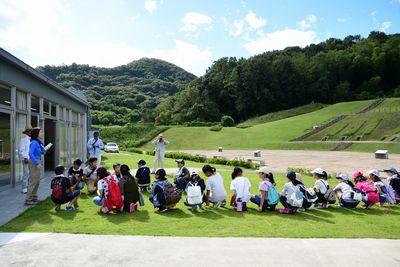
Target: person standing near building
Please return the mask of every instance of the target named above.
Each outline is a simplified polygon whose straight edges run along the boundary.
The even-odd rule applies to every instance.
[[[152,173],[155,173],[156,169],[159,168],[163,169],[164,167],[164,160],[165,150],[165,146],[169,144],[169,142],[168,141],[164,139],[163,134],[159,134],[156,139],[153,140],[152,143],[155,147],[154,164],[154,168]]]
[[[21,160],[22,168],[22,193],[26,194],[28,190],[29,170],[29,157],[30,137],[30,132],[32,128],[32,126],[28,125],[22,133],[23,135],[19,143],[18,150],[19,159]]]
[[[25,202],[25,205],[35,205],[39,202],[38,198],[37,193],[39,187],[41,171],[43,165],[41,160],[42,158],[42,154],[44,154],[45,150],[41,140],[42,138],[42,132],[40,128],[36,127],[31,130],[30,135],[31,133],[31,138],[29,150],[29,181],[27,194]]]
[[[87,147],[89,151],[89,158],[97,158],[97,161],[100,166],[101,164],[101,151],[104,147],[103,141],[99,138],[99,132],[97,131],[96,130],[93,134],[93,138],[88,141],[87,146]]]

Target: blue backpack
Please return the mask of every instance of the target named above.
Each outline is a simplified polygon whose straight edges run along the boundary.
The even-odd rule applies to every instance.
[[[268,205],[276,205],[278,203],[279,199],[279,194],[274,185],[271,184],[268,189],[267,194],[267,201]]]

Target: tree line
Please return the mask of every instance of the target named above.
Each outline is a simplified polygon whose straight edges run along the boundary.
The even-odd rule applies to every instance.
[[[206,122],[220,121],[224,115],[232,117],[236,123],[255,116],[307,104],[313,101],[323,103],[332,103],[344,101],[369,99],[392,96],[400,97],[400,34],[388,35],[382,32],[372,31],[367,38],[363,38],[359,35],[350,35],[342,39],[330,38],[323,42],[302,48],[298,47],[289,47],[283,50],[268,52],[246,59],[242,58],[228,57],[219,59],[207,70],[205,75],[194,80],[177,93],[160,102],[154,110],[149,110],[149,116],[143,120],[154,121],[158,124],[180,124],[193,121]]]

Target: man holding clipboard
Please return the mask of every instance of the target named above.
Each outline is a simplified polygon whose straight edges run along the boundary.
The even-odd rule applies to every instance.
[[[103,141],[99,138],[99,132],[97,131],[96,130],[93,134],[93,138],[90,139],[87,144],[87,147],[89,151],[89,158],[95,157],[96,158],[99,165],[101,165],[101,151],[104,147]]]

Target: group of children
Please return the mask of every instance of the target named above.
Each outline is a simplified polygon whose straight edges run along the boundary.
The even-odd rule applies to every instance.
[[[151,187],[150,178],[150,171],[145,161],[139,159],[136,174],[132,175],[128,165],[113,164],[114,173],[110,174],[105,167],[97,167],[97,158],[89,158],[87,167],[81,169],[82,161],[77,158],[68,171],[68,176],[64,175],[65,169],[62,165],[55,168],[55,176],[51,183],[52,194],[51,198],[56,205],[56,211],[60,210],[62,204],[67,203],[66,210],[78,210],[78,200],[81,190],[86,186],[89,194],[94,194],[93,203],[99,206],[101,212],[105,214],[111,211],[121,212],[125,211],[134,212],[138,209],[138,205],[144,205],[142,193],[149,190],[149,200],[159,212],[164,212],[174,207],[185,194],[184,204],[194,210],[201,209],[204,204],[216,208],[227,205],[227,194],[222,176],[211,165],[204,165],[202,169],[206,181],[196,172],[190,173],[186,167],[183,159],[176,160],[178,170],[174,176],[173,183],[169,182],[165,169],[156,169],[155,174],[155,179]],[[339,207],[354,208],[362,201],[367,209],[379,202],[382,207],[386,203],[396,204],[400,202],[400,175],[395,168],[384,169],[388,177],[385,182],[380,179],[378,170],[372,170],[367,173],[368,177],[364,176],[360,171],[355,172],[353,176],[354,184],[347,174],[343,173],[336,176],[338,183],[333,189],[329,186],[327,173],[321,168],[316,168],[311,172],[316,181],[312,188],[307,188],[303,182],[300,174],[291,171],[286,174],[287,182],[280,193],[277,190],[273,174],[265,166],[257,170],[260,179],[259,194],[254,195],[250,193],[251,184],[248,178],[244,177],[242,168],[234,168],[230,185],[232,193],[229,204],[238,211],[246,211],[248,203],[253,202],[261,213],[267,210],[274,211],[279,202],[284,206],[278,211],[282,214],[291,214],[297,211],[305,211],[313,206],[317,208],[327,208],[329,204],[333,204],[338,201]]]

